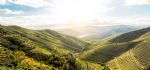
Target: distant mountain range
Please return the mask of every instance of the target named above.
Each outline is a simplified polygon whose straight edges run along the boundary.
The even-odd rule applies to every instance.
[[[139,26],[125,25],[118,25],[104,26],[97,25],[91,26],[93,25],[86,25],[88,26],[84,25],[86,26],[74,26],[70,27],[66,26],[68,27],[63,26],[59,28],[59,27],[59,26],[55,26],[53,27],[58,27],[58,28],[52,29],[56,31],[64,34],[73,36],[78,38],[82,39],[86,40],[85,39],[89,40],[93,39],[91,40],[99,40],[107,38],[107,37],[121,34],[132,31],[146,27],[148,26]]]

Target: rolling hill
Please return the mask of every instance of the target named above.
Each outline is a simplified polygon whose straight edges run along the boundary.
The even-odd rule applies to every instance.
[[[62,34],[59,33],[52,30],[44,29],[46,30],[32,30],[24,28],[17,26],[5,26],[1,25],[0,28],[0,69],[5,70],[29,70],[27,69],[34,70],[149,70],[150,68],[150,54],[149,56],[150,48],[150,27],[134,31],[129,32],[116,36],[112,36],[106,39],[89,43],[86,42],[73,37]]]
[[[0,69],[3,70],[94,70],[94,69],[98,70],[102,70],[103,67],[101,65],[84,61],[77,59],[74,53],[80,52],[90,45],[90,44],[73,37],[64,35],[51,30],[31,30],[24,28],[16,26],[4,26],[0,25]]]
[[[61,51],[62,54],[64,50],[64,53],[72,51],[73,52],[79,52],[81,51],[90,44],[80,40],[73,37],[64,35],[51,30],[31,30],[23,28],[16,26],[1,26],[1,30],[2,28],[4,32],[8,34],[17,34],[21,36],[25,37],[35,42],[44,48],[58,52],[59,51]]]
[[[93,48],[88,50],[88,51],[83,52],[83,54],[81,54],[81,59],[87,61],[91,62],[98,63],[106,65],[112,70],[144,70],[144,69],[146,70],[150,68],[150,57],[148,52],[150,52],[150,27],[149,27],[147,28],[146,28],[130,32],[126,33],[120,35],[107,40],[104,42],[105,41],[101,41],[92,46],[94,47]]]

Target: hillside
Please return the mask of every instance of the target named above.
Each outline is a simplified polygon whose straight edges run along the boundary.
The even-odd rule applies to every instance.
[[[136,31],[137,32],[141,32],[142,34],[141,30],[142,32],[143,30],[143,35],[139,34],[141,35],[140,37],[139,35],[135,33],[135,34],[139,36],[135,36],[133,36],[138,38],[131,40],[134,41],[141,41],[140,43],[135,46],[131,49],[121,55],[122,56],[117,57],[114,59],[108,62],[108,66],[109,65],[111,69],[118,69],[118,68],[122,70],[127,70],[125,69],[132,70],[143,70],[143,69],[147,70],[147,69],[149,70],[150,68],[150,54],[149,56],[150,48],[150,28],[145,28],[147,29],[144,29]],[[128,38],[130,38],[129,36]]]
[[[98,70],[102,70],[102,66],[101,65],[88,62],[79,60],[80,59],[76,59],[76,55],[75,57],[74,53],[82,51],[83,49],[87,47],[87,45],[91,45],[90,44],[77,39],[70,36],[65,36],[67,35],[60,34],[54,31],[48,30],[31,30],[16,26],[2,26],[1,24],[0,29],[0,69],[5,70],[91,70],[95,69]]]
[[[25,37],[38,44],[43,48],[44,48],[48,49],[52,51],[52,50],[57,52],[60,51],[61,51],[61,53],[65,52],[64,53],[72,51],[74,52],[78,52],[82,51],[86,46],[87,48],[89,44],[90,46],[90,44],[83,41],[77,39],[70,36],[67,36],[56,32],[51,30],[31,30],[23,28],[16,26],[1,26],[2,31],[3,31],[8,34],[17,34],[21,36]]]
[[[112,70],[141,70],[146,69],[146,70],[150,68],[150,57],[148,52],[150,52],[150,28],[144,28],[146,29],[142,29],[130,32],[114,37],[111,39],[109,39],[104,42],[105,41],[101,41],[92,46],[94,47],[94,48],[87,51],[83,52],[81,59],[83,60],[106,65]]]
[[[149,70],[150,68],[150,58],[149,54],[150,50],[150,27],[126,33],[116,36],[112,36],[106,39],[89,43],[86,42],[73,37],[58,33],[52,30],[32,30],[16,26],[2,26],[1,24],[0,29],[0,69],[5,70],[21,70],[19,69],[26,70]]]

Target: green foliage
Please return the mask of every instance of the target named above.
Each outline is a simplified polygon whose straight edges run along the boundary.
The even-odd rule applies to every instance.
[[[0,56],[1,54],[0,61],[0,69],[19,70],[53,70],[57,69],[64,70],[85,70],[88,68],[78,62],[75,55],[74,54],[74,52],[79,52],[81,51],[89,45],[91,45],[90,44],[72,37],[61,34],[58,33],[50,30],[44,30],[40,31],[32,30],[27,29],[16,26],[0,26],[1,30],[0,43],[1,49],[0,47],[1,51]],[[88,63],[88,65],[92,64],[94,66],[95,64],[95,67],[101,65],[90,63]],[[87,70],[92,70],[96,68],[89,67],[91,68]],[[81,67],[83,69],[81,69],[77,67]],[[83,62],[81,62],[84,64],[87,64]],[[97,67],[100,69],[102,68]],[[73,53],[69,53],[72,52],[73,52]]]
[[[8,36],[3,36],[3,39],[6,39],[4,41],[2,40],[1,44],[7,46],[13,50],[21,50],[26,51],[34,49],[35,47],[33,43],[34,42],[32,42],[29,40],[22,37],[18,35],[10,35]],[[7,44],[7,42],[8,42],[8,43]]]
[[[5,46],[1,46],[0,49],[0,69],[5,70],[6,69],[19,70],[23,69],[21,70],[30,70],[28,69],[33,70],[38,70],[36,69],[46,70],[44,69],[51,70],[52,68],[52,67],[41,63],[33,59],[26,56],[24,52],[20,51],[16,51],[16,52],[10,50],[6,48],[3,47]]]

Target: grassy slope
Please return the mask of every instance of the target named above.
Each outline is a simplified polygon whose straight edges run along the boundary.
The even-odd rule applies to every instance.
[[[102,66],[101,66],[97,64],[87,62],[79,60],[77,60],[71,55],[56,55],[58,54],[53,52],[57,51],[56,52],[64,53],[72,51],[77,52],[81,51],[89,43],[86,43],[75,38],[68,36],[59,34],[55,32],[49,30],[37,31],[30,30],[15,26],[8,26],[10,27],[1,26],[0,31],[0,69],[9,70],[17,70],[23,69],[23,70],[27,69],[36,70],[45,70],[58,69],[69,70],[67,69],[76,70],[94,70],[94,69],[98,70],[102,70]],[[35,36],[38,35],[37,37]],[[73,48],[78,48],[76,49]],[[60,45],[62,46],[59,46]],[[80,47],[80,50],[79,49]]]
[[[121,35],[113,38],[114,39],[108,40],[104,43],[100,42],[99,45],[92,46],[95,47],[100,47],[95,49],[91,52],[87,54],[86,53],[91,50],[84,52],[82,52],[86,54],[87,55],[83,55],[83,57],[81,59],[92,62],[99,63],[104,63],[108,64],[109,67],[113,70],[139,70],[146,69],[150,67],[150,58],[149,53],[150,49],[149,45],[150,47],[150,28],[147,28],[143,29],[127,33]]]
[[[41,30],[37,31],[35,30],[31,30],[23,28],[16,26],[2,26],[2,28],[11,34],[13,33],[18,34],[31,40],[35,42],[41,46],[43,48],[44,46],[44,48],[58,52],[61,51],[61,53],[66,53],[71,51],[75,52],[79,52],[83,50],[83,49],[89,45],[90,45],[90,44],[77,39],[72,37],[57,33],[57,32],[49,30]]]

